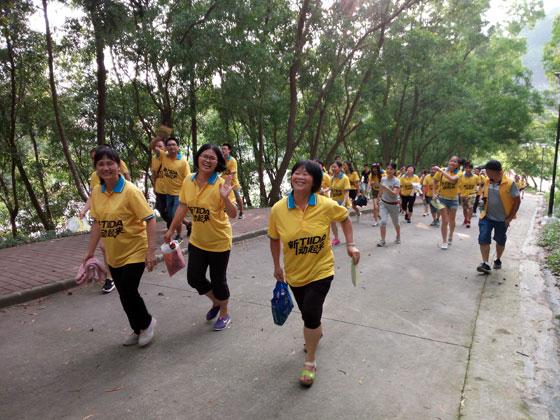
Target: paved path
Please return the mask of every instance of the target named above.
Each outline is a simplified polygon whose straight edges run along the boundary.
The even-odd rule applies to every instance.
[[[37,297],[70,287],[86,250],[90,235],[79,235],[3,249],[0,249],[0,261],[2,261],[2,270],[0,274],[0,307]],[[232,221],[234,237],[242,237],[266,227],[268,216],[268,208],[250,210],[244,211],[245,218],[241,220],[237,219]],[[160,239],[165,231],[165,224],[161,221],[158,225],[158,235]]]
[[[296,380],[303,358],[300,314],[295,310],[283,327],[273,326],[269,302],[274,284],[267,238],[261,237],[237,243],[233,248],[228,276],[232,294],[231,304],[232,328],[216,334],[203,319],[209,303],[186,285],[184,271],[169,279],[162,267],[144,276],[141,289],[150,310],[159,321],[156,341],[146,349],[124,348],[119,344],[130,332],[116,293],[102,296],[97,287],[81,287],[25,304],[0,310],[0,360],[0,418],[13,419],[240,419],[455,419],[461,416],[472,419],[546,418],[532,415],[521,385],[528,374],[522,339],[507,317],[518,310],[509,297],[520,295],[518,286],[520,250],[530,231],[538,199],[527,195],[518,219],[512,227],[502,272],[486,277],[474,272],[479,261],[475,229],[460,228],[453,247],[447,253],[436,248],[440,234],[417,215],[413,224],[403,226],[403,243],[382,249],[375,248],[378,231],[365,222],[355,226],[355,236],[363,256],[358,289],[350,285],[349,260],[341,246],[335,250],[337,274],[325,305],[324,320],[325,335],[318,356],[318,382],[309,390],[301,390]]]

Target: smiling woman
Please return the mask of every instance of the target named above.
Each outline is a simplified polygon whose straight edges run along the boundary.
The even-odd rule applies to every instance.
[[[289,283],[303,318],[306,355],[304,366],[299,378],[301,385],[308,387],[312,385],[316,376],[315,352],[322,333],[321,321],[323,304],[334,276],[334,257],[329,239],[331,222],[340,222],[346,239],[347,252],[355,264],[359,262],[360,254],[353,241],[352,225],[346,208],[327,197],[317,194],[321,188],[322,176],[322,169],[316,162],[306,160],[297,162],[292,169],[291,183],[293,190],[289,195],[275,204],[270,213],[268,234],[274,266],[274,276],[277,281]],[[284,256],[284,267],[280,264],[281,242]]]
[[[192,231],[188,245],[189,257],[187,271],[187,282],[201,295],[206,295],[213,305],[206,315],[207,322],[218,317],[212,328],[217,331],[228,329],[232,321],[228,311],[228,303],[230,294],[226,274],[232,242],[232,228],[228,217],[235,218],[238,212],[232,201],[232,185],[231,176],[224,179],[218,175],[226,169],[225,161],[220,146],[205,143],[196,153],[194,159],[195,173],[184,180],[179,195],[179,205],[174,218],[164,238],[166,243],[170,243],[173,232],[181,223],[189,210],[193,218]],[[210,281],[205,277],[208,267],[210,271]]]

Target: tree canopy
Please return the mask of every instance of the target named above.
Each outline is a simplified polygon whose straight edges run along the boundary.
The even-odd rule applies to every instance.
[[[106,143],[115,148],[131,169],[132,178],[141,181],[148,193],[149,142],[161,125],[169,126],[191,153],[203,143],[231,143],[239,163],[239,177],[248,205],[271,205],[281,197],[289,167],[299,158],[317,158],[329,163],[338,154],[357,164],[394,161],[422,167],[444,162],[452,153],[467,157],[490,155],[506,149],[519,155],[521,145],[538,143],[533,129],[542,123],[546,99],[531,87],[529,71],[521,64],[526,45],[519,31],[543,15],[537,3],[529,0],[512,2],[511,20],[491,26],[483,19],[490,6],[488,0],[457,1],[453,0],[186,0],[66,0],[65,7],[80,11],[79,17],[71,17],[53,34],[49,24],[49,9],[56,1],[9,0],[2,2],[0,24],[0,229],[12,233],[54,229],[79,201],[87,197],[91,167],[89,152],[94,145]],[[558,53],[560,26],[557,19],[553,41],[547,51],[548,69],[560,68]],[[32,28],[29,22],[32,14],[42,14],[46,26],[41,31]]]

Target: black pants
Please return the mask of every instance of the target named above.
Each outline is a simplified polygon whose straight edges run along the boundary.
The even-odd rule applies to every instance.
[[[155,205],[156,211],[157,209],[160,214],[161,218],[165,221],[169,228],[169,226],[170,220],[169,222],[168,217],[168,216],[166,208],[166,203],[165,194],[157,193],[155,193],[156,197]]]
[[[109,266],[112,277],[120,297],[121,303],[129,321],[131,327],[134,332],[138,334],[149,326],[152,318],[148,311],[142,298],[139,293],[138,289],[145,266],[145,262],[128,264],[117,268]]]
[[[407,211],[412,214],[414,205],[416,199],[416,195],[414,194],[413,194],[409,196],[405,196],[401,195],[401,207],[403,211]]]
[[[188,256],[187,276],[188,284],[197,290],[200,295],[204,295],[212,291],[217,300],[225,300],[229,298],[230,294],[227,282],[226,274],[230,251],[218,252],[214,252],[203,250],[189,243],[188,248],[189,258]],[[210,282],[206,277],[206,273],[209,266],[210,270]]]
[[[476,214],[476,212],[480,202],[480,195],[477,195],[475,199],[475,201],[473,205],[473,214]]]
[[[306,328],[313,329],[320,327],[324,302],[334,276],[329,277],[321,280],[311,282],[301,287],[296,287],[290,286],[291,289],[300,311]]]

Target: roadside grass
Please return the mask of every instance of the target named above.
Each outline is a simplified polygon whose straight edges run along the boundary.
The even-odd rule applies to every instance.
[[[548,223],[543,227],[539,240],[539,245],[546,249],[548,253],[546,260],[548,267],[555,275],[560,275],[560,220],[555,220]]]

